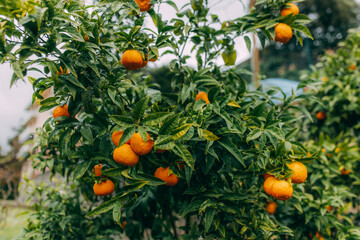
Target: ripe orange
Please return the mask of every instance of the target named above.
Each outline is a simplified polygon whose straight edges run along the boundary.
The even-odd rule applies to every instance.
[[[53,118],[55,119],[59,117],[65,116],[70,117],[70,114],[68,110],[68,105],[64,104],[66,105],[60,106],[58,106],[54,109],[53,114]]]
[[[290,26],[286,24],[282,23],[278,23],[275,27],[275,41],[285,44],[286,43],[292,38],[293,34],[293,32]]]
[[[95,171],[95,176],[101,176],[102,174],[101,175],[101,170],[103,166],[102,164],[99,164],[94,167]]]
[[[111,139],[115,146],[119,146],[118,145],[123,133],[123,131],[117,131],[113,132]],[[125,143],[128,144],[130,143],[130,139]]]
[[[145,155],[149,153],[152,150],[154,143],[150,138],[149,134],[147,132],[147,142],[144,142],[139,133],[135,133],[131,138],[130,141],[130,145],[132,149],[136,154],[141,155]]]
[[[282,12],[280,12],[282,17],[286,16],[292,14],[290,15],[295,15],[299,14],[299,9],[296,4],[291,3],[287,3],[285,8],[280,11]]]
[[[87,42],[89,42],[89,37],[86,35],[84,35],[84,40]]]
[[[353,64],[351,66],[350,64],[349,70],[353,71],[356,70],[356,66],[357,65]]]
[[[335,153],[339,153],[341,150],[338,146],[335,150]]]
[[[343,167],[339,167],[341,168],[339,169],[342,175],[347,175],[351,173],[351,171],[347,169],[346,169],[342,166]]]
[[[274,177],[274,176],[268,173],[264,173],[266,174],[263,174],[263,176],[265,180],[269,177]]]
[[[302,163],[300,162],[296,162],[296,161],[289,164],[287,165],[289,169],[290,169],[295,173],[289,178],[291,178],[293,183],[302,183],[306,181],[308,174],[306,166]]]
[[[328,210],[328,212],[332,211],[332,206],[328,205],[324,207]]]
[[[147,66],[148,62],[148,60],[144,60],[142,65],[141,68],[143,68]]]
[[[324,237],[318,232],[316,232],[316,237],[320,240],[324,240]]]
[[[166,168],[160,167],[155,171],[154,176],[166,182],[165,186],[175,186],[178,182],[179,180],[177,176],[173,174],[169,174],[169,167]]]
[[[326,82],[330,79],[327,77],[323,77],[322,80],[324,82]]]
[[[135,0],[135,1],[139,6],[141,12],[146,12],[150,10],[152,6],[152,4],[150,4],[150,1],[152,0]]]
[[[291,198],[293,193],[293,188],[290,183],[284,180],[275,180],[273,184],[272,185],[270,192],[271,193],[270,195],[274,197],[276,199],[285,201]]]
[[[264,190],[266,194],[271,195],[271,191],[272,185],[276,182],[274,181],[278,181],[274,178],[276,177],[271,176],[269,177],[265,180],[265,181],[263,185]]]
[[[269,202],[267,206],[266,207],[267,212],[271,215],[272,215],[276,212],[277,206],[276,202]]]
[[[201,99],[202,99],[204,100],[206,104],[210,103],[209,99],[208,98],[208,94],[202,91],[200,92],[196,95],[196,99],[195,100],[197,101]]]
[[[326,117],[326,113],[323,111],[319,111],[318,113],[317,111],[316,118],[319,120],[324,120]]]
[[[135,50],[126,50],[123,54],[121,60],[122,65],[128,70],[136,70],[142,68],[144,65],[144,60],[142,56],[139,51]]]
[[[128,166],[133,166],[137,164],[139,160],[139,156],[133,151],[129,144],[125,144],[115,149],[113,153],[113,157],[115,161],[123,165]]]
[[[99,183],[95,183],[93,187],[93,188],[95,195],[100,196],[104,196],[112,194],[114,190],[114,183],[109,179],[105,180],[107,181],[102,181]]]

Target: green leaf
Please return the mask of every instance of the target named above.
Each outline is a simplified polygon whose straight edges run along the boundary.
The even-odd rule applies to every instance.
[[[246,166],[244,160],[242,159],[242,155],[238,148],[229,140],[225,138],[222,139],[218,141],[218,142],[236,158],[245,168]]]
[[[132,118],[124,116],[116,115],[109,115],[110,118],[118,125],[124,127],[130,127],[134,126],[134,120]]]
[[[133,111],[133,112],[132,116],[135,121],[137,121],[142,118],[144,114],[146,109],[147,109],[149,101],[149,96],[142,98],[136,105]]]
[[[159,130],[159,134],[161,135],[168,134],[170,130],[172,130],[175,126],[177,124],[178,120],[180,117],[180,113],[172,116],[170,116],[168,117],[161,126],[161,128]]]
[[[87,214],[86,213],[85,217],[89,217],[101,214],[109,211],[113,209],[114,206],[118,203],[116,198],[112,198],[112,199],[100,205],[91,211]]]
[[[261,129],[255,128],[257,129],[252,130],[248,135],[246,139],[247,143],[248,142],[252,140],[254,140],[258,138],[262,135],[263,131],[259,130]]]
[[[244,38],[246,45],[247,48],[250,53],[251,51],[251,47],[252,43],[251,39],[247,36],[244,37]]]
[[[73,178],[74,180],[77,179],[81,178],[83,176],[90,166],[92,161],[88,159],[89,160],[86,160],[82,163],[81,164],[77,164],[76,168],[74,169]]]
[[[90,128],[86,126],[82,126],[80,129],[80,132],[82,136],[92,144],[93,142],[93,136],[92,132]]]
[[[173,150],[172,148],[172,151],[174,151],[176,155],[177,155],[182,158],[189,167],[191,167],[192,170],[196,170],[194,168],[195,162],[191,154],[186,147],[182,144],[176,144]]]
[[[306,27],[302,25],[295,24],[291,25],[291,27],[292,29],[300,32],[304,34],[306,34],[304,35],[311,39],[314,40],[312,35],[307,27]]]
[[[202,130],[204,134],[204,138],[209,141],[215,141],[220,139],[220,138],[216,136],[216,135],[211,132],[207,130],[204,129]]]
[[[133,135],[134,135],[135,131],[135,127],[131,127],[126,129],[125,129],[120,139],[118,147],[123,145],[129,140],[130,140]]]
[[[172,131],[171,131],[170,135],[174,136],[173,137],[172,139],[175,141],[177,140],[186,134],[190,128],[193,124],[187,124],[183,125],[179,127]]]
[[[205,213],[205,234],[208,231],[211,226],[212,223],[215,215],[216,214],[216,210],[212,208],[208,208]]]
[[[103,171],[102,172],[103,175],[111,177],[115,177],[122,176],[122,173],[121,173],[124,169],[128,169],[127,168],[126,166],[123,166],[115,168],[107,169]]]
[[[145,185],[149,183],[148,181],[140,181],[138,182],[124,186],[122,189],[123,193],[123,195],[131,193],[136,191],[140,189],[145,186]]]
[[[156,113],[149,115],[144,118],[142,122],[148,124],[152,125],[160,123],[162,121],[171,114],[173,113],[165,112],[159,112],[157,113]]]
[[[167,183],[158,178],[153,176],[154,175],[151,175],[143,173],[137,173],[135,176],[136,179],[140,179],[148,182],[147,185],[154,186],[165,185],[163,184]]]
[[[121,225],[120,221],[121,215],[121,209],[122,205],[121,202],[117,202],[114,204],[113,211],[113,220],[119,225]]]

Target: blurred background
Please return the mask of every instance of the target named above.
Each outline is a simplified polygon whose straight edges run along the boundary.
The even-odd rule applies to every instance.
[[[21,176],[25,174],[32,179],[39,177],[40,173],[34,172],[28,159],[30,148],[26,146],[27,141],[31,140],[36,128],[41,127],[43,122],[50,116],[51,112],[38,114],[37,105],[32,103],[32,88],[30,83],[20,81],[10,88],[10,83],[13,73],[9,65],[4,64],[0,66],[1,79],[0,84],[0,198],[2,200],[0,206],[0,239],[11,239],[20,232],[25,217],[14,218],[23,211],[24,199],[18,191]],[[309,69],[311,65],[315,64],[325,52],[329,53],[333,52],[339,42],[346,38],[348,29],[353,28],[358,28],[360,19],[359,8],[360,0],[308,0],[298,3],[301,13],[306,14],[314,21],[308,26],[315,40],[305,39],[303,48],[298,44],[294,38],[286,45],[271,43],[264,49],[259,49],[259,59],[257,63],[260,68],[259,77],[266,86],[278,86],[288,93],[297,86],[301,71]],[[209,0],[213,13],[217,15],[222,22],[242,16],[249,11],[249,1],[219,0]],[[170,56],[163,56],[155,63],[150,63],[145,71],[151,74],[153,80],[166,88],[170,88],[167,75],[169,73],[167,65],[172,60]],[[247,50],[245,42],[242,38],[236,44],[237,57],[235,68],[240,70],[244,68],[251,71],[254,66],[251,60],[251,53]],[[159,8],[166,20],[171,18],[176,14],[172,8],[164,4]],[[149,17],[146,22],[148,28],[153,28],[153,23]],[[176,0],[179,7],[188,2],[188,0]],[[219,56],[218,65],[224,65],[223,59]],[[8,214],[8,220],[4,221],[3,216]],[[195,66],[195,62],[188,61],[190,65]],[[189,46],[188,54],[191,55]],[[248,82],[252,81],[249,76]]]

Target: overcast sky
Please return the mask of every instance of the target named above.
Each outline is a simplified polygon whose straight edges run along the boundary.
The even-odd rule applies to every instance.
[[[9,138],[13,137],[16,133],[15,129],[18,129],[21,125],[25,123],[30,116],[26,109],[31,103],[32,97],[32,86],[27,82],[25,83],[20,81],[10,89],[10,82],[13,71],[10,68],[9,64],[0,65],[0,76],[1,74],[0,88],[0,144],[3,154],[9,150],[9,147],[7,143]],[[213,6],[212,13],[218,15],[221,21],[232,20],[245,14],[246,10],[244,7],[248,5],[248,0],[243,1],[243,3],[239,0],[209,0],[210,6]],[[236,48],[238,56],[237,63],[241,62],[248,58],[249,54],[245,46],[245,42],[241,39],[236,42]],[[170,19],[176,15],[174,9],[166,4],[162,4],[160,11],[165,19]],[[168,63],[173,58],[169,55],[162,57],[158,62],[150,64],[150,66],[160,66]],[[188,0],[175,0],[179,8],[190,1]],[[149,17],[146,21],[146,26],[153,29],[153,23]],[[223,64],[222,58],[218,58],[218,64]],[[187,62],[191,65],[196,65],[194,60]]]

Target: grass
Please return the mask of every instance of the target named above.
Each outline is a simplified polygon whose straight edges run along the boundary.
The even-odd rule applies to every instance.
[[[0,224],[0,240],[11,240],[13,239],[21,233],[24,226],[25,227],[26,225],[26,219],[28,218],[28,214],[21,214],[29,210],[13,207],[9,207],[8,206],[6,216],[7,214],[6,221],[1,223]]]

